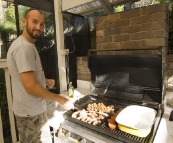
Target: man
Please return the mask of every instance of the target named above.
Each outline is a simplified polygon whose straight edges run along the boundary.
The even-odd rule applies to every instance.
[[[44,16],[41,11],[34,9],[30,9],[25,12],[24,19],[23,17],[22,22],[24,29],[22,35],[17,38],[11,45],[7,54],[7,62],[10,74],[11,74],[12,87],[13,99],[13,110],[16,117],[17,126],[20,137],[20,143],[51,143],[50,132],[47,122],[46,104],[46,100],[50,100],[58,102],[67,110],[74,108],[73,103],[69,100],[57,94],[50,92],[45,89],[46,85],[50,88],[54,86],[54,80],[50,79],[45,79],[44,72],[42,68],[40,59],[38,53],[34,44],[37,39],[41,34],[44,28],[44,23],[45,21]]]

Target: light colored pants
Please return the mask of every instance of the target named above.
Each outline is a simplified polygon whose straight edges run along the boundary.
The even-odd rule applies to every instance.
[[[50,133],[50,129],[48,123],[47,113],[46,111],[41,114],[33,117],[20,117],[16,115],[15,114],[16,118],[17,127],[20,139],[20,143],[52,143],[51,135]]]

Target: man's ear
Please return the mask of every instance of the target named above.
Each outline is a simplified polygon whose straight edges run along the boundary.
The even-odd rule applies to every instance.
[[[22,18],[22,26],[25,27],[27,22],[28,21],[24,18]]]

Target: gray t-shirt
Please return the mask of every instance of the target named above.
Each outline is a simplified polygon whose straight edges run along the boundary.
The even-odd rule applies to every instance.
[[[36,82],[44,87],[46,87],[44,71],[43,71],[39,55],[34,44],[29,42],[25,37],[21,36],[19,36],[11,45],[8,51],[7,56],[7,63],[11,77],[12,86],[13,104],[13,110],[15,115],[23,117],[32,116],[38,115],[42,113],[46,110],[46,102],[44,99],[28,94],[25,89],[20,77],[20,73],[26,72],[29,71],[35,71],[36,75]]]

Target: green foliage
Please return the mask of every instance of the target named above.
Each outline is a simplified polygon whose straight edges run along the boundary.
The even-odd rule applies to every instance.
[[[6,40],[6,38],[8,35],[8,33],[15,33],[16,32],[14,23],[12,23],[8,21],[5,23],[6,22],[0,23],[0,36],[2,41],[5,40]]]
[[[1,29],[0,30],[3,31],[11,32],[9,31],[14,32],[15,30],[15,18],[14,5],[13,4],[9,4],[9,7],[4,9],[4,21],[0,22],[1,26]]]
[[[7,7],[9,8],[4,9],[5,11],[5,17],[4,15],[5,19],[5,23],[7,21],[14,23],[15,23],[15,12],[14,5],[12,3]]]
[[[4,11],[4,20],[0,22],[0,37],[3,43],[4,44],[5,44],[8,34],[12,34],[16,33],[16,25],[15,12],[15,8],[13,3],[9,3],[8,7],[3,9]],[[19,20],[20,21],[22,20],[24,13],[28,8],[29,7],[23,6],[18,6]],[[22,25],[20,25],[20,28],[22,28]]]
[[[20,5],[19,7],[18,5],[18,10],[19,18],[20,30],[23,30],[22,23],[21,22],[23,17],[26,10],[30,8],[29,7]]]
[[[124,11],[124,5],[120,6],[114,7],[114,13],[120,12]]]
[[[8,8],[4,8],[4,20],[0,22],[0,38],[4,46],[7,48],[6,45],[7,43],[6,42],[9,34],[13,34],[16,33],[15,19],[14,10],[14,6],[13,4],[9,4],[9,7]]]

